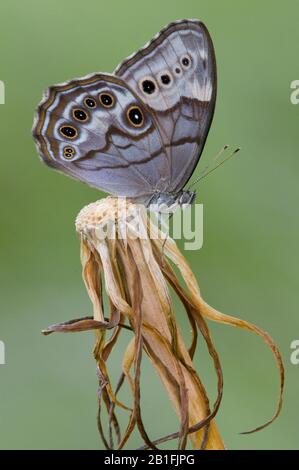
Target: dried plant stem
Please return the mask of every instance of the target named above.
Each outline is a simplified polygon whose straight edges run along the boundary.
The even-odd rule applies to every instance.
[[[175,383],[180,381],[179,372],[176,366],[177,365],[170,347],[172,337],[167,320],[157,297],[157,290],[154,283],[151,281],[146,262],[142,257],[142,252],[136,243],[134,256],[142,263],[138,263],[138,269],[143,271],[141,277],[144,281],[143,292],[145,293],[142,304],[143,316],[144,323],[142,329],[145,344],[145,348],[154,367],[158,373],[166,389],[179,417],[181,413],[181,404]],[[183,379],[185,383],[185,387],[188,393],[189,405],[189,425],[191,426],[203,420],[207,415],[209,406],[206,395],[198,378],[194,380],[194,373],[191,375],[187,368],[182,368]],[[206,448],[209,449],[224,449],[224,444],[214,421],[211,421]],[[190,367],[194,371],[194,368],[186,346],[183,341],[181,334],[178,332],[179,349],[185,361]],[[191,435],[191,438],[194,448],[200,448],[203,437],[203,431],[199,430]],[[130,289],[134,289],[132,274],[124,262],[124,273],[127,279]],[[175,380],[170,380],[169,371],[172,371]]]

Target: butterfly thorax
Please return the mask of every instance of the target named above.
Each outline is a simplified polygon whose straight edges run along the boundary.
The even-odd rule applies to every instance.
[[[152,196],[146,201],[145,205],[151,210],[157,212],[166,212],[170,213],[174,212],[178,208],[183,208],[193,203],[196,197],[196,193],[191,191],[186,191],[182,190],[176,193],[157,193]]]

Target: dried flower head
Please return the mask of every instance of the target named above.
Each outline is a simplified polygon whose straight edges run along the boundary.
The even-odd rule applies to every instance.
[[[107,449],[115,448],[114,439],[118,439],[115,447],[122,450],[136,425],[144,442],[143,448],[157,449],[157,445],[171,439],[178,439],[178,449],[184,449],[189,437],[194,448],[223,449],[224,445],[214,420],[222,398],[223,379],[220,361],[212,341],[206,319],[249,330],[261,336],[272,350],[280,371],[280,394],[276,412],[271,420],[251,432],[264,428],[276,418],[281,408],[284,378],[283,364],[279,351],[268,334],[250,323],[221,313],[208,305],[202,298],[194,275],[174,241],[160,232],[159,228],[153,223],[144,207],[125,200],[109,197],[84,207],[76,219],[76,229],[81,239],[81,257],[84,281],[93,306],[93,316],[53,325],[43,333],[96,330],[95,356],[99,382],[99,402],[98,427],[104,444]],[[144,351],[158,373],[167,391],[179,418],[179,431],[157,439],[150,438],[143,423],[140,402],[140,381],[141,359]],[[218,393],[215,403],[211,408],[206,391],[192,363],[197,343],[198,333],[204,338],[217,375]],[[119,382],[113,391],[107,367],[107,360],[116,344],[122,329],[129,329],[134,334],[124,354]],[[184,306],[192,331],[192,340],[190,346],[186,346],[178,327],[169,292],[170,285]],[[125,379],[129,383],[133,398],[133,409],[129,408],[118,400],[117,395]],[[116,411],[120,407],[129,411],[127,428],[121,433]],[[107,438],[101,420],[102,403],[107,408],[109,419],[109,432]],[[108,296],[110,308],[109,316],[104,314],[103,292]],[[107,338],[107,330],[112,330],[112,334]],[[183,284],[176,272],[181,274]]]

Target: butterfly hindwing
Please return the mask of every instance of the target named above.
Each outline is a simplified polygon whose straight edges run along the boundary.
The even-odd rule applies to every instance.
[[[94,75],[49,88],[44,99],[39,106],[33,132],[42,159],[50,166],[94,186],[113,194],[135,197],[151,194],[158,189],[164,174],[164,181],[169,180],[169,169],[161,139],[150,113],[139,98],[126,85],[122,79],[106,74],[94,74]]]

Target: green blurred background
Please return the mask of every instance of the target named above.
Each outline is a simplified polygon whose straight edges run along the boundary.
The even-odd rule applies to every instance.
[[[219,83],[215,118],[198,172],[223,144],[240,145],[243,152],[204,181],[200,187],[198,200],[204,204],[205,218],[204,246],[199,252],[186,252],[207,301],[223,311],[256,323],[271,333],[281,349],[286,364],[286,394],[282,415],[272,426],[257,434],[242,437],[238,433],[262,423],[271,416],[278,391],[278,375],[271,355],[260,339],[241,331],[220,325],[210,325],[223,364],[225,381],[224,397],[217,421],[227,447],[231,449],[299,448],[298,421],[299,367],[290,364],[290,342],[299,337],[298,298],[298,125],[299,107],[290,104],[290,82],[298,78],[299,6],[297,0],[252,2],[203,0],[128,2],[95,0],[39,1],[2,0],[0,16],[0,78],[6,84],[6,104],[0,106],[1,262],[1,305],[0,338],[6,345],[6,365],[0,366],[0,448],[101,449],[95,421],[97,383],[92,355],[93,333],[44,337],[39,332],[49,324],[91,313],[91,306],[81,279],[78,242],[74,228],[74,217],[84,205],[103,196],[97,191],[46,168],[38,159],[31,133],[34,110],[46,86],[97,71],[112,71],[121,60],[146,42],[169,21],[187,17],[203,19],[211,33],[217,54]],[[176,428],[176,419],[158,379],[145,358],[142,379],[143,415],[150,437],[157,437]],[[212,365],[201,347],[195,361],[212,398],[215,397],[215,380]],[[124,347],[131,336],[125,332],[110,366],[114,378],[118,374]],[[142,442],[136,433],[127,448],[135,448]],[[186,332],[182,311],[176,308],[180,323]]]

